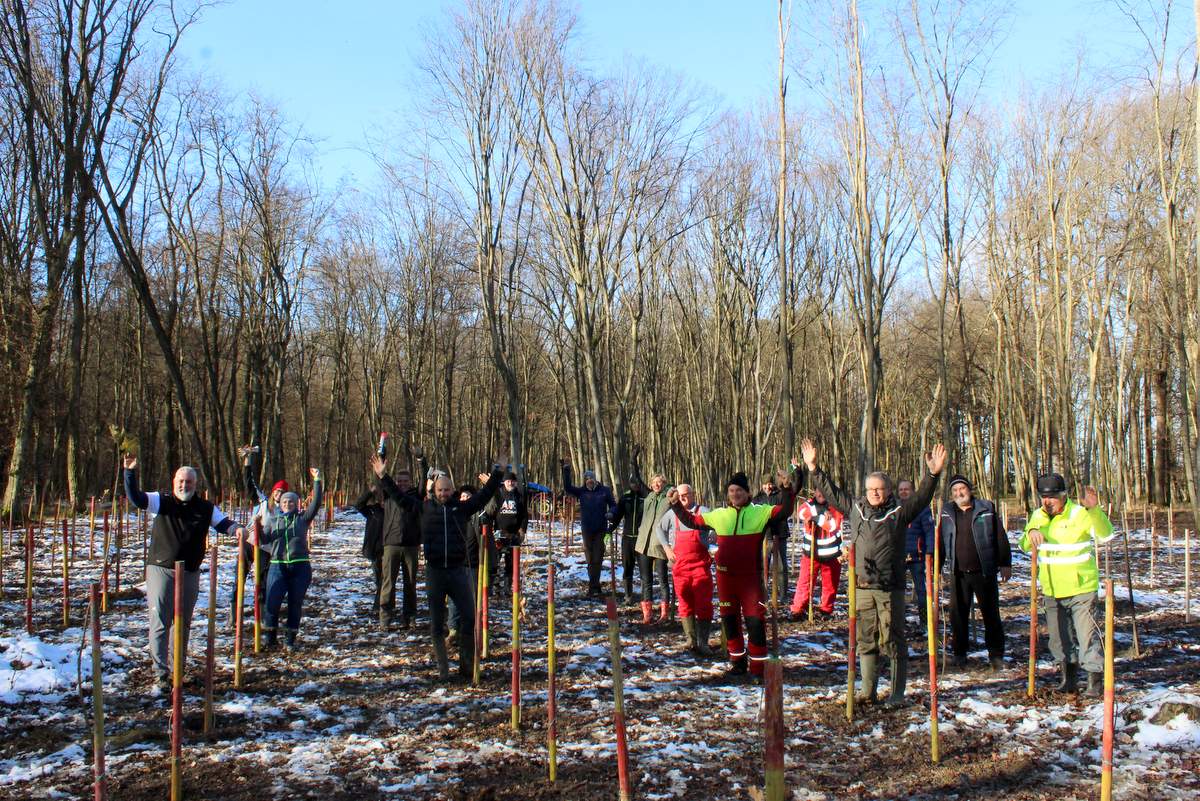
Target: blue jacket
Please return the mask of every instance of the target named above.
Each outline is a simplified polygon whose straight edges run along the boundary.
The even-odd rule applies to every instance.
[[[934,540],[936,529],[936,525],[929,508],[925,507],[907,529],[906,555],[911,557],[917,555],[932,554],[934,549]]]
[[[603,484],[597,483],[596,488],[589,490],[586,486],[573,486],[571,479],[571,471],[569,467],[563,467],[563,479],[565,491],[579,500],[581,527],[585,533],[604,533],[609,527],[609,520],[616,511],[617,505],[611,489]]]

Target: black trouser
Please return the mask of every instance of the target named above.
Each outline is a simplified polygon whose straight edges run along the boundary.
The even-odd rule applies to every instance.
[[[601,583],[601,577],[603,562],[605,554],[605,530],[601,530],[594,532],[583,531],[582,536],[589,583],[589,593],[597,594],[602,592]]]
[[[788,588],[788,574],[787,553],[788,537],[784,537],[770,539],[772,552],[771,560],[772,564],[773,582],[778,588],[778,597],[785,600],[789,599]]]
[[[382,555],[369,559],[371,565],[374,587],[374,591],[372,605],[372,612],[377,612],[379,605],[379,599],[382,576]]]
[[[632,536],[621,535],[621,557],[623,568],[623,581],[626,601],[631,600],[633,595],[633,584],[635,572],[639,569],[639,561],[635,549],[637,539],[636,534]]]
[[[265,608],[267,577],[271,561],[270,553],[262,549],[259,554],[259,573],[256,587],[261,610]],[[253,581],[254,573],[254,545],[248,542],[243,543],[244,579]],[[245,606],[243,613],[244,620],[253,621],[253,614],[254,590],[243,590],[243,602]],[[235,627],[238,601],[237,594],[236,562],[235,564],[235,584],[233,588],[230,607],[231,612],[230,625]]]
[[[654,602],[654,574],[656,573],[663,592],[663,601],[670,602],[672,598],[668,564],[667,560],[654,558],[645,554],[639,554],[638,558],[642,585],[642,594],[641,598],[643,602]]]
[[[962,573],[955,570],[950,605],[950,612],[954,655],[958,657],[966,657],[969,644],[969,626],[973,600],[977,600],[984,622],[986,644],[990,659],[1003,656],[1005,648],[1003,626],[999,611],[999,592],[997,579],[980,573]]]
[[[465,566],[446,569],[433,567],[426,563],[426,583],[427,597],[430,610],[430,628],[433,639],[446,636],[447,597],[453,602],[458,614],[457,626],[459,653],[459,669],[461,675],[470,675],[474,661],[474,602],[473,591],[474,571]]]

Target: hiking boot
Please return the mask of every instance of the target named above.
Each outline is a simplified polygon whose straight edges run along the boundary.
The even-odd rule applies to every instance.
[[[709,645],[709,640],[711,628],[712,620],[698,619],[696,622],[696,652],[703,656],[713,656],[713,651]]]
[[[287,647],[291,650],[296,650],[297,646],[298,629],[287,628],[285,631],[285,642]]]
[[[1078,665],[1071,663],[1064,663],[1061,667],[1061,674],[1059,683],[1056,686],[1056,690],[1067,693],[1073,693],[1077,692],[1077,679]]]
[[[694,653],[697,651],[697,644],[696,621],[694,617],[687,617],[682,619],[682,627],[685,637],[685,649]]]
[[[742,676],[747,674],[749,669],[747,657],[744,655],[733,660],[730,667],[727,671],[727,676]]]
[[[877,695],[878,675],[878,658],[876,654],[864,654],[859,657],[862,674],[862,691],[856,695],[856,701],[863,703],[875,703],[879,700]]]
[[[1100,698],[1104,692],[1104,674],[1100,672],[1088,672],[1087,686],[1083,694],[1089,698]]]
[[[433,639],[433,646],[439,681],[444,682],[448,681],[449,677],[449,673],[447,653],[445,642],[441,637],[435,636]]]
[[[989,669],[992,674],[997,674],[1002,673],[1005,669],[1004,659],[1000,656],[990,657],[989,664]]]
[[[278,632],[277,628],[265,628],[264,630],[266,634],[266,648],[275,648],[278,642]]]
[[[892,658],[891,663],[892,685],[891,694],[884,704],[887,708],[895,708],[906,704],[905,697],[906,682],[908,659]]]

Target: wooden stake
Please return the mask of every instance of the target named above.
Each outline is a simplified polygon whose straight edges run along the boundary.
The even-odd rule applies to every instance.
[[[1105,639],[1104,694],[1101,801],[1111,801],[1112,797],[1113,747],[1114,733],[1114,597],[1113,582],[1108,578],[1105,582]]]
[[[846,717],[849,722],[853,722],[855,710],[856,648],[856,589],[855,546],[851,543],[847,548],[848,580],[848,604],[849,610],[847,655],[848,653],[848,688],[846,704]]]
[[[610,594],[605,605],[608,619],[614,702],[614,724],[616,735],[618,777],[619,787],[619,801],[630,801],[632,796],[629,773],[627,740],[624,713],[622,652],[615,598]]]
[[[482,568],[482,596],[481,601],[482,613],[481,658],[486,659],[490,656],[489,627],[490,613],[489,606],[490,584],[490,556],[491,534],[490,526],[482,526],[483,547],[479,556],[479,561]]]
[[[1191,595],[1190,590],[1191,584],[1190,580],[1191,576],[1190,559],[1191,546],[1190,548],[1191,529],[1184,529],[1185,551],[1184,555],[1185,577],[1185,623],[1191,623]]]
[[[106,509],[103,514],[103,536],[102,540],[103,550],[103,561],[101,587],[102,588],[101,607],[102,612],[107,613],[108,609],[109,567],[109,549],[110,545],[109,528],[109,513]]]
[[[210,737],[214,730],[214,689],[217,593],[218,561],[219,557],[218,544],[215,538],[210,547],[209,576],[208,623],[206,648],[203,726],[203,734]]]
[[[1035,544],[1031,549],[1030,609],[1029,657],[1027,697],[1033,698],[1035,694],[1037,653],[1038,649],[1038,593],[1037,589],[1038,557],[1037,548]]]
[[[765,703],[765,794],[765,801],[783,801],[787,796],[785,776],[785,729],[783,713],[783,681],[782,662],[777,652],[771,654],[765,667],[764,683]]]
[[[940,762],[940,748],[938,722],[938,686],[937,657],[938,653],[937,630],[937,622],[938,606],[935,601],[935,577],[936,565],[933,554],[926,554],[926,577],[927,641],[929,665],[930,703],[930,749],[931,761],[934,765]],[[939,515],[935,540],[940,537],[940,519]],[[956,648],[960,647],[956,642]]]
[[[263,589],[260,584],[260,544],[262,540],[262,525],[261,518],[255,518],[254,523],[253,563],[254,579],[254,592],[253,615],[254,620],[253,633],[253,648],[255,655],[261,652],[261,597]]]
[[[1172,503],[1168,510],[1168,558],[1169,564],[1174,565],[1174,512]]]
[[[94,557],[95,535],[95,497],[92,495],[89,505],[89,542],[88,557],[89,563]]]
[[[244,593],[245,566],[244,543],[244,528],[239,528],[237,547],[237,583],[235,592],[236,598],[235,612],[234,655],[234,676],[233,685],[235,689],[241,689],[242,685],[241,671]]]
[[[1128,530],[1123,530],[1123,537],[1124,550],[1128,597],[1131,613],[1132,635],[1132,653],[1135,658],[1140,658],[1140,652],[1137,613],[1134,597]]]
[[[181,774],[182,706],[183,640],[183,580],[184,569],[182,561],[176,561],[174,575],[174,603],[172,700],[170,775],[170,801],[182,801]]]
[[[34,538],[32,521],[27,524],[26,541],[25,579],[26,583],[26,629],[28,634],[34,634],[33,621],[33,564]]]
[[[521,590],[520,583],[520,547],[515,545],[511,546],[512,581],[512,635],[511,640],[512,666],[511,689],[511,731],[519,731],[521,727],[521,691],[520,674],[521,652],[520,621]]]
[[[63,589],[62,608],[63,629],[69,627],[70,604],[69,573],[70,569],[69,564],[68,525],[66,519],[62,519],[62,542],[63,546],[62,563]]]
[[[90,599],[89,607],[92,641],[92,685],[93,707],[93,749],[94,753],[93,776],[94,801],[104,801],[107,797],[105,755],[104,703],[102,673],[102,652],[100,638],[100,613],[99,584],[91,583],[89,591]]]
[[[474,637],[472,686],[479,686],[481,679],[481,659],[484,618],[482,600],[484,590],[483,577],[483,565],[481,555],[485,547],[482,526],[477,541],[477,555],[475,595],[476,599]]]
[[[549,781],[553,783],[557,781],[557,731],[556,708],[556,657],[555,634],[555,603],[554,599],[555,581],[555,566],[552,560],[552,548],[548,547],[547,582],[547,616],[548,638],[547,652],[548,666],[547,715],[547,729],[549,768]]]

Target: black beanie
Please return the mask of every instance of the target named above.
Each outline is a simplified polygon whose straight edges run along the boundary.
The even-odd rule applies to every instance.
[[[726,483],[726,489],[731,486],[737,485],[749,493],[749,480],[745,473],[739,471],[733,474]]]
[[[516,473],[511,470],[505,472],[503,476],[503,480],[510,480],[514,481],[518,480]]]
[[[956,484],[963,483],[967,488],[973,495],[974,488],[968,479],[964,476],[960,474],[955,474],[950,480],[948,484],[948,489],[952,489]]]

